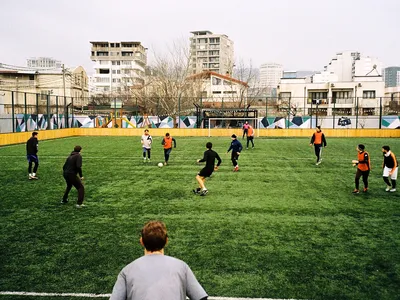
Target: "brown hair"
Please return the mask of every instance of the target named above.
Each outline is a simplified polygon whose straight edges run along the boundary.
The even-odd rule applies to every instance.
[[[165,247],[167,240],[168,234],[167,236],[167,231],[166,227],[164,223],[160,221],[148,221],[144,226],[141,232],[142,241],[144,246],[147,250],[152,252],[161,250]]]

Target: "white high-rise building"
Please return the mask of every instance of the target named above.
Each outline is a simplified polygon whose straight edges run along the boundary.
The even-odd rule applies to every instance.
[[[62,68],[62,64],[61,61],[56,60],[52,58],[46,57],[35,57],[27,59],[27,66],[30,68],[41,70],[42,69],[60,69]]]
[[[279,84],[280,80],[283,76],[283,67],[281,64],[273,63],[265,63],[267,64],[262,64],[260,68],[260,83],[261,87],[267,87],[276,88]]]
[[[361,53],[356,51],[346,51],[337,53],[327,66],[324,67],[324,71],[321,73],[332,74],[337,75],[337,81],[344,82],[350,82],[354,80],[354,77],[375,76],[382,76],[382,64],[377,58],[366,56],[361,55]],[[323,77],[327,78],[330,76],[325,76]]]
[[[232,74],[234,63],[234,43],[224,34],[214,34],[209,31],[195,31],[190,33],[194,34],[190,39],[190,69],[192,74],[200,73],[204,71],[212,71],[223,75]]]
[[[147,57],[146,48],[139,42],[132,42],[128,41],[122,42],[103,42],[91,42],[91,60],[94,61],[94,66],[95,72],[93,75],[93,83],[95,86],[95,93],[99,94],[116,92],[119,93],[124,91],[127,92],[132,88],[136,86],[143,86],[144,82],[145,68],[147,61]]]

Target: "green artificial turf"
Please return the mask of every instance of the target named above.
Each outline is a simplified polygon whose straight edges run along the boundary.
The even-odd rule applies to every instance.
[[[400,140],[371,138],[355,139],[328,138],[328,146],[324,151],[322,165],[315,166],[314,149],[308,146],[309,139],[255,139],[256,149],[244,150],[239,160],[240,172],[233,173],[230,157],[225,155],[231,138],[177,138],[177,148],[172,151],[169,167],[158,168],[156,163],[164,161],[160,137],[154,137],[152,163],[142,163],[140,137],[73,137],[59,140],[40,141],[38,181],[28,181],[24,144],[0,148],[0,291],[16,291],[68,293],[110,293],[119,272],[125,265],[144,254],[139,242],[139,232],[145,221],[161,218],[168,226],[170,240],[165,253],[186,261],[210,296],[230,297],[321,299],[400,299],[400,189],[395,193],[387,193],[381,175],[382,145],[389,144],[400,158]],[[77,193],[73,188],[67,205],[59,204],[66,184],[62,176],[62,165],[74,146],[80,144],[82,148],[87,208],[75,209]],[[223,160],[222,166],[206,183],[210,193],[205,197],[193,195],[191,190],[196,187],[195,176],[201,167],[195,163],[202,155],[209,139]],[[355,148],[358,143],[364,143],[371,156],[370,192],[353,195],[355,169],[350,161],[357,158]]]

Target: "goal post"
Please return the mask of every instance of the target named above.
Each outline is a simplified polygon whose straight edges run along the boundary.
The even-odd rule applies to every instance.
[[[259,123],[260,119],[258,118],[250,118],[242,117],[240,118],[209,118],[208,121],[208,137],[212,137],[212,130],[215,129],[242,129],[243,125],[246,121],[248,121],[250,125],[254,128],[256,136],[259,137]]]

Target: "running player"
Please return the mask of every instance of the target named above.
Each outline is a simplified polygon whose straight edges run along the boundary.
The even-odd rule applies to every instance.
[[[37,154],[38,150],[38,142],[37,135],[38,137],[38,132],[33,132],[31,138],[27,141],[26,145],[27,159],[29,164],[28,167],[28,171],[29,177],[28,175],[29,180],[36,179],[37,181],[38,177],[36,175],[37,169],[38,171],[39,162]],[[32,171],[32,163],[34,163],[33,173]]]
[[[234,133],[231,137],[232,141],[228,150],[227,151],[228,154],[232,149],[231,160],[234,167],[233,171],[236,172],[239,170],[238,162],[237,161],[239,158],[240,153],[242,150],[242,144],[237,139],[236,135]]]
[[[358,159],[352,161],[353,165],[353,166],[357,166],[357,170],[355,178],[355,188],[353,192],[353,194],[359,194],[359,181],[361,176],[362,176],[364,185],[364,192],[368,192],[368,178],[370,171],[371,167],[370,162],[370,158],[369,154],[365,150],[365,146],[361,144],[359,144],[356,149],[358,153]]]
[[[383,145],[382,150],[384,156],[383,169],[383,179],[386,184],[387,184],[386,191],[389,192],[395,192],[396,190],[396,183],[398,172],[398,163],[394,153],[391,151],[389,146],[384,146]],[[391,182],[390,184],[389,177],[391,178]]]
[[[322,147],[326,147],[327,145],[325,137],[326,136],[322,133],[320,125],[316,127],[316,131],[313,135],[310,142],[310,146],[312,146],[314,143],[315,153],[316,157],[317,155],[317,160],[316,165],[319,165],[322,161]]]
[[[147,154],[147,161],[150,162],[151,154],[151,150],[152,138],[150,134],[148,129],[145,129],[144,131],[144,135],[142,135],[141,140],[141,142],[143,150],[143,157],[145,163],[146,161],[146,152]]]
[[[166,133],[164,139],[163,137],[162,143],[164,150],[164,154],[165,160],[164,165],[167,165],[168,163],[170,154],[172,150],[172,141],[174,144],[174,148],[176,148],[176,140],[172,137],[171,137],[169,133]]]
[[[207,188],[205,186],[205,182],[206,178],[211,176],[214,170],[217,171],[222,161],[218,153],[212,150],[212,144],[213,143],[209,142],[206,145],[207,151],[205,151],[202,159],[198,159],[196,163],[206,162],[206,166],[201,170],[200,171],[196,177],[196,179],[200,187],[200,188],[195,189],[192,191],[196,194],[200,194],[200,196],[205,196],[208,192]],[[218,162],[216,166],[215,165],[215,160],[219,161]]]

